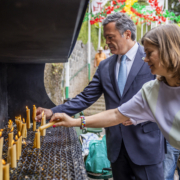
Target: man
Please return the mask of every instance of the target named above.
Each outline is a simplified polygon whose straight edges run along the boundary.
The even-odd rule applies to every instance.
[[[105,59],[106,59],[106,56],[104,52],[103,53],[103,48],[101,47],[99,47],[98,51],[100,52],[96,53],[94,63],[94,67],[98,67],[100,62]]]
[[[145,55],[143,47],[135,42],[135,26],[133,22],[129,17],[122,13],[115,13],[108,16],[103,22],[104,36],[113,56],[101,62],[92,80],[86,88],[78,95],[70,101],[62,105],[55,107],[50,110],[48,109],[38,108],[36,120],[40,120],[42,110],[45,110],[46,116],[51,117],[53,113],[60,112],[64,112],[69,115],[72,115],[83,110],[92,104],[104,93],[106,109],[111,109],[116,108],[130,99],[137,93],[144,83],[155,78],[151,73],[147,64],[142,60]],[[163,163],[162,163],[164,156],[164,140],[160,131],[155,123],[145,122],[135,126],[131,125],[129,126],[119,125],[106,128],[106,134],[108,158],[111,162],[112,169],[114,180],[163,180]]]

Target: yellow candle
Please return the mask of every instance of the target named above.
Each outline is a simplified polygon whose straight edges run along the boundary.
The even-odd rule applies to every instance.
[[[10,152],[11,154],[11,168],[16,168],[17,166],[16,153],[16,144],[14,144],[11,148]]]
[[[40,133],[38,129],[38,132],[35,133],[36,139],[36,148],[40,148]]]
[[[41,126],[45,125],[46,123],[46,115],[44,115],[44,110],[42,114]],[[41,136],[45,136],[46,134],[46,129],[40,131]]]
[[[10,128],[11,129],[13,125],[13,124],[12,120],[9,120],[8,124],[8,128]]]
[[[33,125],[33,131],[36,131],[36,123],[35,119],[36,115],[36,107],[37,106],[33,105],[33,111],[32,115]]]
[[[27,130],[26,128],[25,134],[25,138],[27,138]]]
[[[9,180],[9,164],[7,164],[3,166],[3,180]]]
[[[28,109],[27,105],[26,107],[26,119],[27,129],[31,128],[30,127],[30,109]]]
[[[19,121],[18,127],[18,131],[20,131],[21,133],[22,129],[22,121]]]
[[[14,133],[13,132],[13,127],[11,130],[11,133],[8,134],[8,147],[11,147],[12,146],[12,142]]]
[[[19,119],[15,119],[15,122],[18,130]]]
[[[20,132],[18,132],[19,140],[19,156],[21,156],[22,148],[22,137]]]
[[[3,180],[3,163],[1,157],[0,160],[0,180]]]
[[[7,159],[7,163],[11,163],[11,148],[13,147],[8,147]]]
[[[37,140],[36,135],[35,133],[34,142],[34,146],[32,147],[36,148],[36,138]]]
[[[1,137],[2,136],[2,132],[0,132],[0,159],[2,158],[3,149],[3,145],[4,139],[5,138]]]
[[[20,155],[18,154],[20,154],[19,150],[20,152],[19,147],[19,140],[17,134],[15,137],[16,142],[15,140],[16,148],[16,159],[19,160]]]
[[[52,122],[51,122],[39,127],[40,132],[41,131],[50,127],[51,127],[56,123],[58,122],[54,121]]]
[[[22,137],[25,138],[26,138],[26,124],[24,123],[22,123]]]

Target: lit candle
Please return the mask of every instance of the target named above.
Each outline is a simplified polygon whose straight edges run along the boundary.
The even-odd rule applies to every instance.
[[[35,148],[40,148],[40,133],[38,129],[37,128],[37,132],[35,134],[35,140],[34,138],[35,143],[34,141]]]
[[[14,140],[13,139],[11,150],[10,148],[11,158],[11,168],[16,168],[17,166],[16,153],[16,144],[14,144]]]
[[[26,129],[27,131],[26,126],[25,119],[23,117],[22,129],[21,133],[22,131],[22,138],[26,138]]]
[[[52,121],[54,122],[51,122],[39,127],[40,132],[41,131],[50,127],[51,127],[56,123],[58,122],[56,121]]]
[[[33,105],[33,111],[32,115],[33,125],[33,131],[36,131],[36,123],[35,119],[36,115],[36,107],[37,106]]]
[[[5,165],[6,162],[4,161],[3,165],[4,163],[3,168],[3,180],[9,180],[10,179],[9,176],[9,164],[7,164]]]
[[[13,125],[13,124],[12,120],[9,120],[8,124],[8,128],[10,128],[11,129]]]
[[[19,119],[15,119],[15,122],[18,130]]]
[[[2,131],[0,131],[0,159],[2,158],[3,149],[3,145],[4,139],[5,138],[1,137],[2,135]]]
[[[46,115],[44,115],[44,111],[43,110],[42,115],[41,126],[45,125],[46,123]],[[46,134],[46,129],[45,129],[41,131],[40,132],[41,136],[45,136]]]
[[[21,156],[22,148],[22,138],[20,130],[18,133],[19,139],[19,156]]]
[[[7,159],[7,163],[11,163],[11,147],[8,147]]]
[[[3,180],[3,163],[1,157],[0,160],[0,180]]]
[[[18,127],[18,131],[20,131],[21,133],[22,129],[22,121],[19,121]]]
[[[19,160],[20,154],[19,156],[20,152],[20,148],[19,150],[20,147],[19,144],[19,140],[17,134],[15,137],[16,142],[15,140],[16,148],[16,159]]]
[[[11,147],[12,146],[12,142],[14,133],[13,134],[14,126],[11,130],[11,131],[8,135],[8,147]]]
[[[28,109],[27,105],[26,107],[26,119],[27,129],[31,128],[30,127],[30,109]]]
[[[27,129],[26,127],[25,134],[25,138],[27,138]]]

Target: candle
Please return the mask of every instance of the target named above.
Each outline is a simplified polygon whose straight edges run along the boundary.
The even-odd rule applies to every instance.
[[[15,122],[18,130],[19,119],[15,119]]]
[[[16,144],[14,144],[13,145],[14,141],[14,139],[12,144],[13,144],[12,146],[10,150],[11,156],[11,168],[16,168],[17,167],[16,154]]]
[[[11,147],[12,146],[13,134],[14,136],[13,129],[15,128],[12,128],[11,131],[12,132],[8,134],[8,147]]]
[[[37,132],[35,134],[35,143],[34,141],[35,148],[40,148],[40,133],[38,129],[37,128]]]
[[[25,138],[27,138],[27,128],[25,131]]]
[[[18,148],[20,148],[18,136],[16,134],[15,138],[16,142],[15,140],[16,148],[16,159],[19,160],[20,154],[20,149]]]
[[[3,161],[0,157],[0,180],[3,180]]]
[[[46,115],[44,115],[44,111],[43,110],[42,115],[41,126],[45,125],[46,123]],[[46,129],[42,130],[41,130],[40,134],[42,135],[40,136],[45,136],[46,134]]]
[[[22,121],[19,121],[18,127],[18,131],[20,131],[21,133],[22,129]]]
[[[11,147],[8,147],[7,159],[7,163],[11,163]]]
[[[22,132],[21,130],[22,134],[22,138],[26,138],[26,129],[27,131],[26,127],[26,123],[22,123]]]
[[[36,131],[36,123],[35,119],[36,115],[36,107],[37,106],[33,105],[33,111],[32,115],[33,125],[33,131]]]
[[[22,150],[22,137],[20,131],[18,132],[19,140],[19,156],[21,156]]]
[[[13,124],[12,120],[9,120],[8,124],[8,128],[10,128],[11,129],[13,125]]]
[[[3,145],[4,139],[5,138],[1,137],[2,136],[2,132],[0,131],[0,160],[2,157],[3,149]]]
[[[39,127],[40,132],[41,131],[48,128],[52,126],[56,123],[58,122],[56,121],[52,121],[54,122],[51,122]]]
[[[3,165],[3,180],[9,180],[9,164],[5,164],[7,165]]]
[[[26,107],[26,119],[27,129],[31,128],[30,127],[30,109],[28,109],[27,105]]]

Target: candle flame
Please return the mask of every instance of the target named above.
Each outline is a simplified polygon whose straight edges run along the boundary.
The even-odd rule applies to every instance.
[[[36,107],[34,104],[33,107]]]
[[[0,138],[2,136],[2,132],[0,132]]]
[[[23,123],[25,123],[25,119],[23,117]]]
[[[19,130],[18,132],[18,136],[20,137],[21,136],[21,132]]]
[[[26,110],[28,110],[28,106],[26,106]]]
[[[12,120],[9,120],[8,123],[10,126],[12,124]]]
[[[23,138],[22,144],[26,145],[26,142]]]
[[[0,129],[1,132],[3,132],[3,129]]]
[[[44,110],[42,113],[42,116],[44,116]]]
[[[5,165],[6,163],[6,162],[3,158],[2,160],[2,164]]]
[[[14,140],[12,140],[12,146],[14,144]]]
[[[21,115],[19,115],[19,120],[21,120]]]
[[[13,132],[14,128],[13,126],[10,132]]]
[[[16,135],[15,138],[15,140],[18,140],[18,135]]]

